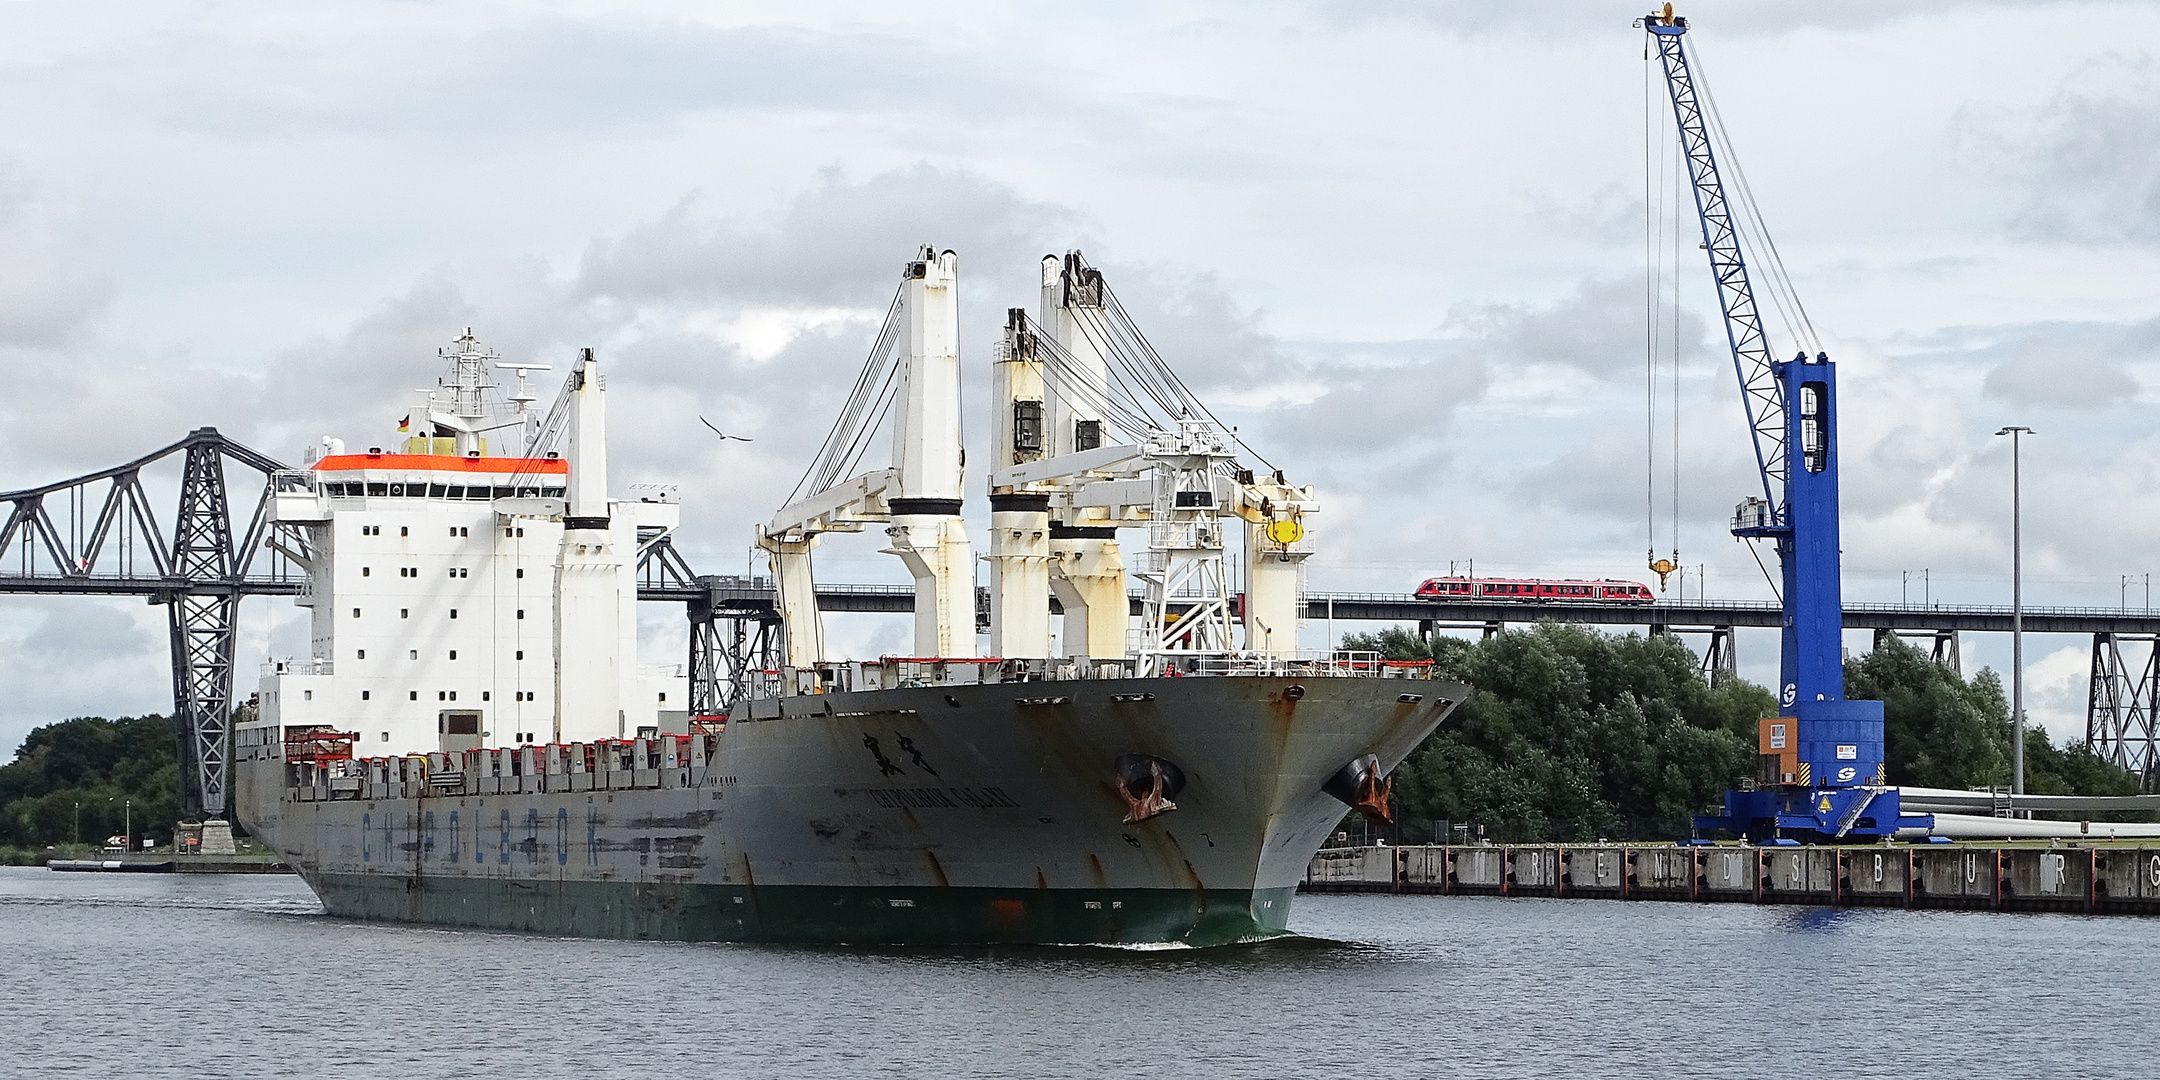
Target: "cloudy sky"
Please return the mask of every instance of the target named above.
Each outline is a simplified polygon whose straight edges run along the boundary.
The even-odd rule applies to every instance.
[[[382,441],[466,325],[513,360],[560,364],[588,344],[609,364],[617,483],[680,482],[687,504],[682,544],[702,570],[742,568],[751,525],[781,503],[836,410],[908,256],[925,242],[961,253],[966,365],[983,374],[1006,306],[1032,305],[1036,259],[1077,246],[1101,266],[1167,357],[1256,446],[1327,496],[1315,588],[1398,591],[1470,558],[1481,572],[1644,577],[1646,326],[1655,293],[1678,383],[1678,537],[1673,536],[1670,405],[1660,406],[1656,546],[1706,570],[1711,595],[1768,599],[1769,588],[1721,523],[1753,481],[1737,394],[1695,240],[1669,240],[1669,116],[1626,2],[938,4],[0,4],[0,371],[0,490],[112,465],[207,423],[287,461],[322,434]],[[2009,461],[2000,425],[2026,423],[2028,602],[2114,606],[2124,576],[2159,571],[2160,397],[2160,5],[2125,3],[1726,3],[1695,4],[1690,38],[1800,298],[1843,374],[1847,598],[1939,601],[2007,601]],[[0,754],[41,721],[170,708],[162,612],[135,601],[0,599]],[[2059,733],[2081,731],[2086,641],[2040,637],[2028,643],[2034,714]],[[243,667],[306,644],[291,606],[258,600],[247,609]],[[819,557],[828,580],[903,580],[870,540],[840,538]],[[862,619],[833,636],[866,652],[903,639],[898,624]],[[1743,639],[1748,674],[1774,677],[1774,640]],[[1967,662],[2007,666],[2008,643],[1973,638]],[[652,644],[673,654],[675,613],[653,610]],[[720,443],[697,416],[757,441]]]

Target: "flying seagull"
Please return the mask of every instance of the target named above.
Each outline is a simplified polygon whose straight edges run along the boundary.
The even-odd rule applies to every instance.
[[[732,440],[748,442],[753,440],[747,437],[732,435],[723,432],[700,415],[700,422],[724,440]]]

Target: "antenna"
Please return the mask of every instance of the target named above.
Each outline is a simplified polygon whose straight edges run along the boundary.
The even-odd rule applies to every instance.
[[[514,371],[518,381],[515,393],[507,399],[514,403],[519,414],[526,412],[528,404],[538,399],[529,392],[527,381],[529,372],[551,370],[551,366],[546,364],[498,362],[493,365],[499,369]]]

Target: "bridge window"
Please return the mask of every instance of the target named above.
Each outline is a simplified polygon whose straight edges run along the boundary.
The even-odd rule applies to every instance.
[[[452,485],[447,487],[444,497],[450,499],[461,499],[465,497],[465,487],[461,485]]]
[[[366,484],[367,494],[371,496],[383,496],[388,494],[388,487],[387,483],[381,482],[370,482]]]

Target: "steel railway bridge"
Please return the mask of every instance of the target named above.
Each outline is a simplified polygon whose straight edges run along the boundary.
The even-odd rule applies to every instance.
[[[244,596],[298,595],[307,585],[298,565],[308,557],[305,534],[270,521],[270,497],[284,485],[305,485],[309,477],[206,427],[149,454],[103,471],[0,495],[0,594],[137,596],[167,608],[182,814],[189,817],[223,816],[239,603]],[[1464,627],[1495,633],[1507,626],[1543,620],[1647,627],[1651,634],[1704,634],[1703,667],[1714,679],[1733,673],[1735,628],[1780,626],[1780,608],[1775,603],[1703,600],[1630,605],[1566,603],[1430,602],[1405,594],[1311,593],[1305,598],[1305,619],[1414,623],[1423,634]],[[696,574],[665,533],[642,534],[637,555],[640,600],[683,604],[690,624],[689,670],[693,712],[721,712],[745,690],[752,673],[777,664],[779,620],[770,579]],[[2104,758],[2144,775],[2149,791],[2160,787],[2160,614],[2112,609],[2027,607],[2023,623],[2029,632],[2090,634],[2093,644],[2087,742]],[[1960,667],[1959,634],[2010,630],[2008,607],[1855,604],[1844,608],[1844,626],[1890,636],[1929,638],[1937,661]],[[818,607],[831,612],[906,613],[914,608],[912,586],[819,586]]]

